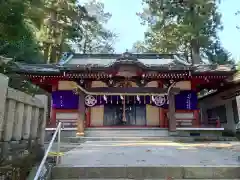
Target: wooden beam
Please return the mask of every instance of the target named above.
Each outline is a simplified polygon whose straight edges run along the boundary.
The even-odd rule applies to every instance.
[[[111,87],[103,87],[89,88],[85,89],[82,87],[80,87],[80,90],[84,92],[84,90],[86,94],[95,95],[119,95],[119,94],[128,96],[129,95],[153,95],[166,94],[168,89],[166,88],[147,87],[140,87],[142,88],[136,87],[129,87],[125,88],[123,87],[119,88]],[[178,88],[172,88],[172,92],[177,94],[178,93],[180,92],[180,89]]]

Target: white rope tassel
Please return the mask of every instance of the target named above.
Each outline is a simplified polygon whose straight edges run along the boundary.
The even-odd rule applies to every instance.
[[[105,95],[104,94],[103,98],[106,103],[107,103],[107,96]]]
[[[155,100],[154,96],[151,96],[152,102],[155,102]]]
[[[122,101],[124,99],[122,95],[121,94],[120,98]]]
[[[137,101],[140,102],[140,98],[137,94]]]

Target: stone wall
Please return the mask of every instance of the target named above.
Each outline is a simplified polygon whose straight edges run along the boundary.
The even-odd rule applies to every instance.
[[[21,152],[25,152],[25,155],[29,153],[32,145],[43,145],[44,141],[44,137],[46,121],[47,106],[43,101],[47,101],[47,96],[42,96],[38,98],[30,96],[30,95],[8,87],[8,82],[9,80],[7,76],[0,74],[0,136],[1,158],[5,158],[13,160],[15,155],[16,155],[18,159]]]

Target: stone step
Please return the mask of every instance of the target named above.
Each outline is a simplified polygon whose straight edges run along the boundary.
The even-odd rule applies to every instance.
[[[169,136],[168,130],[167,129],[153,128],[144,129],[136,128],[115,128],[87,128],[85,131],[85,136],[88,137],[132,137],[130,136],[137,137],[165,137]]]
[[[115,179],[54,179],[57,180],[117,180]],[[168,178],[168,179],[167,178],[161,179],[158,178],[157,180],[183,180],[184,179],[172,179]],[[216,180],[214,179],[187,179],[190,180]],[[238,179],[217,179],[220,180],[240,180]],[[132,179],[116,179],[119,180],[134,180]],[[143,180],[155,180],[157,179],[140,179]]]
[[[96,178],[115,179],[123,178],[128,179],[168,179],[166,178],[173,179],[240,179],[240,166],[188,166],[176,167],[170,166],[150,167],[152,166],[144,167],[133,167],[125,166],[115,167],[111,166],[107,167],[75,167],[59,166],[53,168],[52,173],[52,180],[61,179],[92,179]]]
[[[153,128],[143,129],[145,128],[91,128],[87,128],[85,131],[85,136],[80,138],[81,137],[76,137],[76,130],[63,129],[61,132],[61,141],[64,142],[69,143],[67,142],[76,143],[81,143],[85,141],[123,141],[154,140],[173,140],[186,142],[199,141],[234,141],[238,140],[234,137],[212,136],[169,136],[169,133],[167,129]],[[50,141],[53,133],[52,131],[46,131],[46,137],[45,142]]]
[[[76,136],[72,137],[66,137],[62,138],[61,142],[76,143],[80,143],[78,144],[88,141],[168,141],[187,142],[197,142],[216,141],[236,141],[236,138],[232,137],[191,137],[132,137],[134,136],[126,137],[116,137],[112,136],[108,137],[100,137],[102,136],[94,137],[79,137]]]

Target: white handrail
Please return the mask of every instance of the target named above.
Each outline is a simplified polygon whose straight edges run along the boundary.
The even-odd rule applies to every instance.
[[[38,180],[39,177],[43,167],[46,161],[48,155],[52,147],[52,146],[57,134],[58,134],[57,151],[58,151],[56,163],[57,164],[59,163],[59,159],[60,147],[60,140],[61,128],[61,124],[62,124],[60,121],[59,123],[50,142],[48,147],[42,160],[34,178],[34,180]]]

